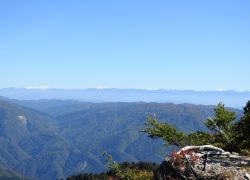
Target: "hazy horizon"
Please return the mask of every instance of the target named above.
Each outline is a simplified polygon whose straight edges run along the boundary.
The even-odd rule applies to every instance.
[[[60,89],[44,87],[30,87],[26,88],[14,88],[0,89],[0,96],[10,99],[23,100],[49,100],[53,99],[62,100],[74,100],[88,102],[144,102],[167,103],[181,104],[186,103],[192,104],[211,105],[216,105],[220,102],[223,102],[226,106],[233,107],[242,108],[245,104],[250,98],[250,91],[240,91],[226,90],[204,91],[185,90],[157,89],[127,89],[105,88],[101,87],[97,88],[79,89]]]
[[[74,88],[55,87],[45,86],[30,86],[20,87],[11,86],[7,87],[1,87],[0,89],[19,89],[36,90],[48,90],[52,89],[69,90],[79,90],[96,89],[102,90],[109,89],[126,90],[142,90],[155,91],[159,90],[172,91],[195,91],[199,92],[214,91],[220,92],[227,91],[244,92],[249,92],[250,90],[250,89],[241,90],[235,89],[185,89],[165,88],[152,88],[148,87],[144,88],[135,88],[131,87],[123,88],[112,87],[100,86],[92,87],[76,88],[72,87]]]
[[[34,179],[38,180],[73,179],[120,179],[189,178],[213,178],[244,177],[248,176],[244,168],[239,174],[236,166],[246,165],[247,159],[237,158],[239,163],[234,160],[230,163],[228,157],[224,160],[230,164],[229,172],[226,166],[218,166],[220,158],[212,159],[205,155],[217,153],[230,155],[228,151],[246,155],[250,152],[250,110],[250,0],[117,0],[0,0],[0,179]],[[184,145],[203,145],[201,148],[186,151]],[[206,144],[217,146],[209,148]],[[167,171],[172,168],[174,173]]]

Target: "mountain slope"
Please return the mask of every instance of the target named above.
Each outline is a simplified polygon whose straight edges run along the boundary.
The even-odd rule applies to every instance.
[[[9,169],[13,169],[21,173],[31,177],[40,177],[40,179],[44,178],[48,179],[48,177],[62,176],[63,174],[59,172],[59,168],[55,166],[62,166],[62,162],[63,158],[57,157],[59,152],[59,154],[67,153],[63,150],[66,149],[66,143],[62,137],[60,137],[53,122],[52,117],[42,113],[13,104],[2,101],[0,101],[0,127],[1,131],[0,136],[0,156],[1,166]],[[48,170],[43,170],[43,168]]]
[[[0,167],[0,180],[29,180],[29,178],[23,176],[17,173],[7,169],[1,169]]]
[[[163,146],[163,142],[150,139],[144,133],[140,132],[143,128],[146,117],[155,113],[160,120],[168,122],[173,125],[176,125],[178,129],[185,131],[206,130],[202,121],[213,114],[213,106],[197,106],[188,104],[178,105],[170,104],[148,103],[87,103],[81,106],[81,110],[71,112],[57,116],[58,123],[63,136],[80,152],[88,152],[81,154],[73,154],[71,158],[81,160],[82,164],[87,164],[86,168],[81,170],[81,163],[76,171],[101,171],[105,163],[98,158],[103,151],[109,151],[117,161],[160,161],[167,152]],[[78,164],[75,160],[72,164]]]
[[[14,170],[30,177],[41,180],[44,179],[54,179],[84,172],[98,172],[106,169],[106,164],[101,155],[105,150],[113,155],[114,159],[120,161],[142,161],[159,162],[168,151],[160,140],[153,140],[147,137],[144,133],[140,132],[144,127],[144,123],[147,116],[155,113],[160,121],[165,121],[186,132],[201,130],[206,130],[202,121],[213,114],[213,106],[207,106],[186,104],[142,103],[86,103],[71,101],[52,100],[32,101],[0,100],[0,167]],[[15,102],[30,107],[34,106],[37,110],[32,109],[15,104]],[[38,109],[43,112],[37,111]]]

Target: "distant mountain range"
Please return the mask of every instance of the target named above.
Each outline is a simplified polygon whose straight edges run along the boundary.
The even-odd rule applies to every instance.
[[[146,116],[155,113],[160,121],[167,122],[175,126],[180,130],[188,132],[201,130],[206,130],[203,122],[208,116],[212,116],[214,106],[195,105],[187,104],[155,103],[145,103],[139,102],[135,103],[86,103],[78,101],[68,100],[29,100],[23,101],[3,98],[0,101],[0,168],[13,170],[33,179],[45,180],[51,180],[82,172],[97,172],[105,170],[106,166],[101,154],[106,151],[113,155],[114,159],[120,162],[125,161],[137,161],[160,162],[168,152],[167,148],[163,146],[163,141],[149,139],[146,134],[140,132],[144,127]],[[240,115],[241,111],[233,109]]]
[[[10,88],[0,89],[0,169],[4,169],[1,174],[7,175],[14,171],[34,179],[43,180],[43,179],[50,180],[63,177],[77,173],[86,172],[98,172],[106,169],[105,162],[101,156],[102,152],[107,151],[118,161],[139,161],[160,162],[168,150],[163,146],[163,142],[150,139],[145,134],[140,132],[143,128],[146,117],[155,113],[160,120],[176,126],[180,130],[187,132],[196,131],[205,131],[207,130],[203,123],[208,116],[213,116],[214,105],[221,101],[227,106],[239,108],[243,107],[250,98],[250,92],[224,91],[158,90],[97,88],[77,90],[53,89],[43,87],[41,88]],[[237,109],[230,109],[236,111],[239,117],[242,112]]]
[[[45,87],[35,88],[30,87],[26,88],[8,88],[0,89],[0,95],[8,98],[22,100],[30,100],[51,99],[55,99],[66,100],[70,99],[88,102],[148,102],[171,103],[189,103],[193,104],[214,105],[219,104],[217,103],[222,102],[228,106],[238,108],[242,108],[245,104],[250,98],[250,91],[246,91],[242,92],[230,90],[210,91],[204,91],[182,90],[168,90],[160,89],[156,90],[148,89],[126,89],[104,88],[75,89],[56,89]]]

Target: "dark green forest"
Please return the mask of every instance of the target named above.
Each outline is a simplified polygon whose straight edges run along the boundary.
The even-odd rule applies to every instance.
[[[11,169],[29,177],[39,179],[49,179],[64,178],[73,174],[86,173],[94,173],[105,172],[107,169],[107,163],[102,156],[103,151],[108,151],[116,162],[140,162],[138,161],[160,163],[166,154],[168,154],[171,148],[166,148],[163,140],[156,140],[148,138],[146,133],[141,132],[145,127],[144,123],[147,116],[156,114],[160,122],[175,126],[178,131],[182,131],[188,133],[199,131],[208,131],[204,123],[207,117],[213,116],[213,112],[214,106],[193,105],[189,104],[153,103],[84,103],[76,101],[68,101],[48,100],[24,102],[5,99],[0,101],[0,168]],[[235,109],[229,109],[237,112],[237,119],[242,115],[242,111]],[[36,103],[35,109],[31,109],[31,106]]]
[[[226,109],[223,103],[219,103],[217,107],[214,108],[214,116],[207,119],[204,123],[209,131],[200,131],[189,133],[179,131],[174,127],[165,122],[163,123],[158,122],[156,116],[148,116],[145,129],[143,131],[147,133],[151,138],[160,138],[164,140],[168,145],[173,145],[179,147],[194,145],[213,145],[224,149],[230,152],[236,152],[244,155],[250,155],[250,134],[249,136],[250,128],[250,101],[248,101],[246,105],[243,109],[243,114],[239,120],[238,120],[236,116],[236,112],[231,111]]]
[[[240,119],[236,119],[236,112],[231,111],[225,108],[224,104],[220,103],[214,109],[214,116],[207,119],[204,123],[208,129],[208,131],[201,131],[193,132],[189,133],[177,130],[177,128],[168,124],[167,122],[159,122],[156,117],[156,115],[152,116],[148,116],[145,125],[143,132],[147,133],[149,137],[154,139],[159,138],[163,140],[167,146],[174,146],[178,148],[181,148],[185,146],[196,145],[213,145],[222,148],[227,151],[240,153],[241,155],[250,156],[250,134],[249,136],[250,128],[250,101],[248,101],[246,105],[243,109],[243,114]],[[111,155],[107,155],[107,165],[110,169],[107,173],[94,174],[90,174],[86,173],[75,176],[68,177],[67,180],[81,180],[110,179],[141,179],[152,179],[160,166],[155,165],[150,167],[150,165],[146,163],[144,165],[143,173],[140,171],[138,171],[138,164],[135,166],[128,165],[128,162],[125,167],[124,164],[120,164],[114,161],[113,160]],[[149,167],[151,168],[144,168]]]

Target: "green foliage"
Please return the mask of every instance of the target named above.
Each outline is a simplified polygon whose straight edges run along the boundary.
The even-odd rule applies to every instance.
[[[167,123],[162,123],[158,122],[156,117],[155,115],[153,116],[149,116],[148,115],[147,120],[145,123],[146,128],[142,131],[145,132],[147,132],[151,138],[162,138],[167,144],[165,145],[170,145],[183,146],[183,141],[185,137],[185,134],[182,132],[176,130],[176,127],[172,127]]]
[[[233,126],[233,130],[235,135],[235,143],[237,146],[239,151],[243,154],[249,155],[250,153],[250,101],[248,101],[246,105],[243,110],[244,110],[243,115],[240,120],[241,121],[236,122],[234,128]]]
[[[198,145],[211,144],[212,141],[214,137],[212,137],[214,136],[206,132],[202,132],[198,131],[197,132],[191,133],[186,135],[187,142],[186,145]]]
[[[146,132],[150,138],[161,138],[165,141],[166,145],[173,145],[179,147],[183,147],[187,145],[196,145],[207,144],[212,137],[210,134],[204,132],[200,132],[190,133],[189,134],[179,131],[177,131],[175,127],[170,126],[169,124],[165,122],[165,123],[158,122],[158,121],[155,115],[153,116],[149,116],[147,117],[147,121],[145,123],[145,127],[142,132]]]
[[[80,107],[64,114],[64,110],[61,111],[61,115],[57,117],[61,133],[70,145],[71,146],[82,151],[81,153],[72,155],[70,159],[70,168],[73,169],[79,162],[88,160],[87,166],[84,171],[93,172],[99,172],[105,170],[105,164],[99,157],[101,153],[105,150],[112,153],[118,162],[129,161],[140,161],[159,162],[162,160],[163,154],[166,150],[162,145],[162,141],[153,141],[140,131],[144,126],[145,117],[149,114],[157,113],[162,119],[166,119],[169,123],[174,122],[179,129],[188,131],[205,130],[205,126],[201,120],[206,118],[206,113],[213,114],[213,106],[201,106],[186,104],[179,105],[163,103],[83,103]],[[84,153],[85,148],[91,153]]]
[[[119,164],[115,161],[113,161],[113,159],[111,155],[110,155],[106,152],[104,152],[103,155],[104,156],[106,161],[107,161],[107,165],[110,170],[108,173],[109,175],[113,176],[118,179],[125,180],[147,180],[152,179],[153,175],[153,170],[155,169],[149,169],[147,165],[146,167],[148,168],[143,167],[143,163],[138,163],[138,166],[135,165],[137,164],[132,164],[132,165],[128,163]]]
[[[205,123],[205,124],[207,127],[211,132],[213,136],[212,137],[210,140],[210,143],[214,145],[230,151],[235,150],[234,143],[235,134],[233,130],[234,125],[235,127],[236,113],[234,112],[232,112],[226,109],[224,105],[225,104],[219,103],[215,109],[214,108],[215,115],[214,113],[214,118],[208,118]]]
[[[147,115],[155,113],[162,119],[166,120],[170,125],[173,121],[179,130],[187,132],[202,131],[206,128],[202,120],[206,118],[207,114],[212,115],[213,106],[206,106],[186,104],[182,104],[178,105],[165,103],[85,103],[79,102],[47,100],[30,102],[26,100],[25,105],[30,104],[30,107],[42,108],[43,113],[35,110],[2,100],[0,104],[0,166],[9,169],[14,169],[22,174],[41,180],[43,179],[50,180],[69,175],[73,173],[88,172],[98,172],[106,170],[106,163],[100,160],[100,154],[105,150],[109,151],[119,162],[126,161],[141,161],[158,162],[162,160],[162,155],[165,150],[161,141],[153,141],[139,131],[144,127],[144,120]],[[16,117],[20,115],[24,116],[28,119],[26,127],[20,123]],[[183,139],[183,144],[189,144],[190,138]],[[81,165],[86,161],[86,168],[83,170]],[[197,138],[193,138],[192,141],[197,142]]]
[[[236,114],[237,113],[226,110],[224,104],[220,103],[219,103],[215,109],[214,108],[215,114],[213,119],[211,118],[207,119],[207,122],[206,120],[205,125],[212,131],[213,131],[217,132],[221,130],[226,133],[230,131],[231,130],[233,121],[235,121],[236,117]]]
[[[115,161],[113,161],[113,159],[112,155],[108,154],[106,151],[103,153],[103,157],[104,156],[107,163],[107,167],[112,171],[112,174],[118,174],[118,175],[122,173],[122,170],[118,163]]]
[[[80,174],[73,176],[67,177],[66,180],[106,180],[110,179],[115,180],[122,180],[127,179],[136,180],[147,180],[152,179],[153,173],[153,171],[157,169],[160,166],[154,163],[142,162],[133,163],[135,162],[130,163],[126,162],[124,162],[119,164],[118,165],[121,170],[123,170],[122,174],[118,174],[120,175],[115,174],[113,170],[111,169],[108,171],[104,173],[92,174],[94,173],[86,173]],[[108,162],[110,162],[110,155],[108,155],[105,151],[105,157],[109,159]]]
[[[151,117],[151,116],[148,117],[143,132],[147,133],[149,137],[154,138],[161,138],[169,145],[174,145],[180,147],[188,145],[200,145],[209,144],[217,146],[222,148],[226,150],[240,152],[249,152],[250,148],[250,100],[244,109],[244,114],[239,121],[236,121],[236,113],[230,111],[225,108],[224,104],[220,103],[218,105],[214,110],[214,118],[209,118],[204,123],[211,132],[205,132],[185,133],[176,130],[176,128],[171,126],[167,123],[162,123],[158,122],[155,116]]]
[[[108,177],[107,173],[101,173],[97,174],[89,173],[83,173],[85,174],[81,174],[73,176],[67,177],[66,180],[108,180],[108,179],[109,175]]]

